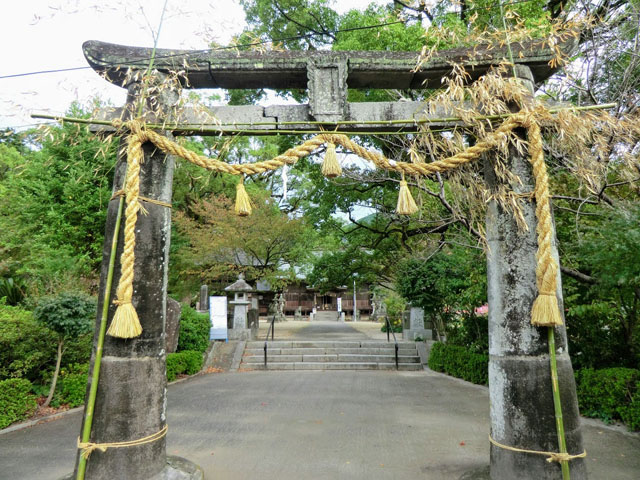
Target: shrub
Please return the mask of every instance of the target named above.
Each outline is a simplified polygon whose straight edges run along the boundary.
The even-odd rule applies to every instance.
[[[208,315],[199,313],[192,308],[184,306],[182,310],[180,321],[179,337],[177,351],[194,351],[203,352],[208,348],[209,344],[210,321]]]
[[[625,368],[612,368],[596,370],[588,368],[579,370],[575,373],[578,399],[581,412],[584,416],[599,418],[607,422],[614,420],[623,420],[623,416],[627,418],[627,423],[633,423],[633,410],[637,411],[640,400],[638,390],[638,383],[640,379],[640,370]],[[640,418],[636,418],[636,422],[640,424]],[[635,399],[634,408],[630,408]]]
[[[35,396],[30,393],[31,389],[31,383],[25,379],[9,379],[0,381],[0,429],[4,428],[15,422],[28,417],[36,408],[36,403]]]
[[[180,352],[167,354],[167,380],[170,382],[176,379],[178,374],[183,374],[192,375],[198,373],[202,367],[203,363],[203,356],[201,352],[195,351],[184,351]]]
[[[0,299],[5,298],[7,304],[15,306],[19,304],[24,299],[26,288],[25,282],[20,279],[15,279],[11,277],[7,278],[0,278]]]
[[[637,382],[635,388],[635,393],[629,405],[621,411],[621,417],[624,422],[628,427],[629,429],[637,431],[640,430],[640,382]]]
[[[391,325],[391,330],[396,333],[402,333],[403,329],[402,322],[401,318],[389,318],[389,322]],[[382,320],[383,321],[381,329],[382,333],[387,331],[387,325],[386,321]]]
[[[65,342],[74,339],[91,331],[96,309],[96,304],[94,299],[83,294],[70,292],[60,294],[54,297],[41,298],[37,307],[34,311],[34,316],[36,320],[55,332],[57,336],[58,343],[56,364],[49,393],[42,407],[47,407],[51,401],[54,395]]]
[[[84,403],[88,378],[88,364],[73,364],[61,371],[57,386],[55,395],[51,403],[53,407],[66,404],[71,408],[79,406]]]
[[[34,382],[41,378],[43,372],[49,368],[53,368],[55,359],[55,338],[54,333],[34,320],[32,313],[20,307],[4,305],[0,303],[0,380],[22,377]]]
[[[488,382],[488,355],[472,353],[467,348],[438,342],[432,346],[429,358],[428,365],[432,370],[443,372],[455,377],[460,378],[473,383],[486,385]]]
[[[184,373],[188,375],[192,375],[197,373],[201,370],[203,363],[203,357],[202,353],[194,351],[182,351],[185,367]]]

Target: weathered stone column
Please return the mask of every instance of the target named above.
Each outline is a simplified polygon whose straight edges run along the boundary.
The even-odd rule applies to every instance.
[[[166,397],[165,326],[168,260],[171,226],[171,211],[168,207],[140,200],[148,214],[138,214],[136,232],[133,303],[137,311],[143,330],[139,338],[123,339],[106,336],[105,340],[90,441],[96,443],[134,441],[161,431],[166,423]],[[176,474],[176,468],[169,466],[166,451],[166,436],[156,441],[138,446],[93,451],[88,459],[85,478],[89,480],[187,478],[198,478],[189,476],[169,477]],[[174,160],[148,143],[144,145],[144,159],[140,172],[140,196],[171,203]],[[98,314],[90,372],[93,368],[109,261],[118,208],[119,197],[109,201],[103,253]],[[160,93],[149,98],[149,105],[157,114],[166,115],[178,98],[177,92],[160,89]],[[120,277],[120,256],[123,249],[124,217],[118,237],[116,265],[110,299],[115,299],[117,284]],[[126,167],[126,157],[121,153],[114,175],[114,192],[122,188]],[[135,104],[138,85],[133,85],[129,90],[127,105],[130,111]],[[111,304],[106,322],[111,322],[116,306]],[[186,462],[188,470],[195,470],[195,466]]]
[[[537,250],[535,204],[533,200],[523,202],[523,212],[528,228],[527,233],[519,229],[511,213],[504,211],[494,202],[490,202],[487,213],[489,329],[489,379],[491,434],[494,440],[505,445],[529,450],[559,452],[558,447],[551,382],[546,328],[533,327],[530,323],[530,311],[537,293],[535,271]],[[560,463],[548,463],[545,456],[515,452],[491,445],[491,459],[490,472],[492,480],[541,480],[562,478]],[[583,451],[580,423],[573,372],[567,348],[565,326],[555,328],[559,380],[568,452],[574,455]],[[513,190],[521,193],[533,191],[534,182],[528,157],[519,154],[513,148],[509,168],[522,179],[522,185],[512,185]],[[587,479],[586,466],[583,458],[570,461],[572,480]],[[518,71],[521,79],[534,91],[530,69],[521,66]],[[489,188],[495,188],[498,182],[489,163],[486,169],[486,180]],[[561,311],[563,307],[561,282],[558,277],[558,298]],[[558,258],[554,240],[554,257]]]

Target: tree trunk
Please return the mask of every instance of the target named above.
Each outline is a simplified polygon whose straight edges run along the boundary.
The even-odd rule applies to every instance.
[[[62,353],[62,349],[64,341],[63,339],[59,339],[58,344],[56,365],[52,382],[48,396],[46,400],[42,406],[44,408],[48,407],[51,401],[54,394],[60,369]]]

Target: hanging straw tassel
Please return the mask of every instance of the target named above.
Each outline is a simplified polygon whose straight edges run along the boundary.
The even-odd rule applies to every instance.
[[[563,324],[556,294],[558,265],[552,254],[552,242],[553,228],[549,200],[548,177],[544,158],[540,128],[536,121],[532,121],[528,126],[528,135],[530,154],[530,159],[535,180],[534,192],[536,200],[537,233],[538,249],[536,256],[537,261],[536,274],[536,282],[539,293],[533,304],[531,315],[531,325],[552,327]]]
[[[322,174],[329,178],[334,178],[342,174],[342,170],[340,165],[337,159],[335,144],[331,142],[327,143],[327,147],[322,166]]]
[[[125,185],[126,202],[123,252],[121,256],[121,274],[117,291],[117,299],[113,302],[118,305],[107,334],[114,337],[123,338],[133,338],[139,336],[143,331],[136,311],[132,303],[134,271],[135,228],[140,205],[138,200],[139,194],[139,179],[140,165],[143,159],[142,145],[147,138],[137,123],[131,122],[131,132],[127,149],[127,160],[128,164]]]
[[[400,182],[400,188],[399,192],[397,205],[396,209],[396,213],[403,215],[411,215],[417,212],[418,208],[412,196],[404,177],[404,172],[402,178]]]
[[[249,216],[252,212],[251,201],[248,195],[244,186],[244,179],[245,178],[241,177],[240,182],[236,186],[236,190],[235,213],[239,216]]]

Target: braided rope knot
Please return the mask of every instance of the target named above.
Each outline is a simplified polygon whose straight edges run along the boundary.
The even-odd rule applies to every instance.
[[[95,442],[82,442],[78,437],[77,444],[77,448],[81,450],[81,454],[84,459],[88,459],[92,452],[99,450],[104,453],[108,448],[122,448],[142,445],[156,441],[164,437],[168,430],[168,425],[166,425],[160,430],[150,435],[136,440],[120,442],[94,443]]]
[[[564,452],[555,452],[534,450],[512,447],[501,443],[493,439],[490,433],[488,437],[491,444],[502,449],[514,452],[532,454],[546,456],[546,461],[550,463],[555,462],[567,462],[575,459],[584,458],[587,456],[586,450],[579,454],[571,454]]]

